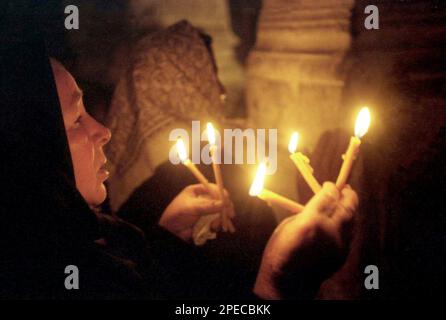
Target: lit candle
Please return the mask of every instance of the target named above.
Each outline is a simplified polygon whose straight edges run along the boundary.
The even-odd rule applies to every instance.
[[[216,154],[217,147],[216,144],[215,129],[210,121],[207,125],[207,130],[208,140],[210,144],[210,151],[212,159],[212,164],[215,180],[218,187],[220,198],[225,204],[223,211],[222,209],[221,217],[222,227],[224,231],[234,232],[235,228],[232,223],[228,216],[226,208],[227,206],[227,199],[224,193],[224,189],[223,180],[219,163],[217,163]]]
[[[264,188],[264,181],[266,173],[266,167],[265,163],[261,163],[258,168],[252,185],[248,193],[252,196],[256,196],[270,204],[275,204],[288,211],[295,213],[301,212],[304,208],[304,206],[287,198],[280,195],[269,190]]]
[[[192,173],[197,179],[199,182],[203,184],[211,195],[215,195],[211,188],[209,184],[209,182],[206,178],[191,161],[188,157],[184,142],[182,139],[178,139],[176,145],[177,150],[179,157],[182,162]]]
[[[300,152],[296,152],[298,144],[299,139],[299,135],[297,132],[293,132],[288,147],[290,154],[291,152],[290,158],[294,163],[304,179],[307,183],[314,193],[316,193],[321,190],[321,186],[313,175],[313,170],[311,166],[310,167],[310,162],[308,158]]]
[[[336,181],[336,186],[341,190],[345,185],[349,176],[351,169],[356,158],[358,153],[361,142],[360,138],[361,138],[367,133],[370,123],[370,113],[368,107],[363,107],[358,114],[357,119],[355,125],[355,136],[351,137],[348,148],[346,152],[343,156],[344,160],[338,177]]]

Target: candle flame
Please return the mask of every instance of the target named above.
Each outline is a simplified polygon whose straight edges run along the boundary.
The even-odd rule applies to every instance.
[[[367,133],[370,123],[371,119],[369,109],[368,107],[363,107],[360,111],[357,117],[357,119],[355,125],[355,135],[357,138],[361,138]]]
[[[296,152],[299,140],[299,133],[297,132],[293,132],[290,139],[288,147],[289,152],[293,154],[294,153]]]
[[[177,140],[176,146],[179,157],[183,163],[188,157],[184,142],[181,138]]]
[[[249,191],[249,195],[252,196],[256,196],[258,195],[262,192],[266,173],[266,164],[262,162],[259,166],[256,173],[254,180]]]
[[[207,125],[207,130],[208,140],[211,145],[215,145],[216,140],[215,135],[215,131],[213,126],[212,123],[208,122]]]

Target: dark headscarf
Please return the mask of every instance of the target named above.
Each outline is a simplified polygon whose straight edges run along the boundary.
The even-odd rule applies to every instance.
[[[122,297],[141,295],[139,277],[133,269],[127,267],[127,261],[116,259],[95,243],[100,236],[98,218],[90,209],[75,187],[74,175],[61,112],[53,75],[41,36],[31,24],[22,30],[2,30],[0,52],[0,144],[2,148],[0,175],[2,186],[0,203],[1,213],[0,248],[1,252],[0,267],[0,296],[9,298]],[[67,290],[64,285],[65,269],[69,265],[76,265],[80,272],[82,290]]]
[[[209,274],[220,274],[219,268],[205,270],[200,253],[165,230],[154,226],[146,240],[138,228],[115,217],[93,212],[76,189],[72,164],[54,79],[45,47],[39,34],[30,27],[31,33],[0,34],[0,142],[3,152],[1,157],[0,176],[2,186],[0,202],[1,213],[0,246],[0,298],[80,298],[84,299],[99,298],[218,298],[227,293],[221,279],[210,280]],[[67,290],[65,286],[65,268],[73,264],[79,269],[79,290]],[[237,291],[232,294],[249,297],[250,288],[245,292]]]

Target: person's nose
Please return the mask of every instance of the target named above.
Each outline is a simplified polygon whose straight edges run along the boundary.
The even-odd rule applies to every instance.
[[[101,147],[105,145],[110,141],[111,137],[111,131],[106,127],[97,121],[95,119],[95,126],[94,141],[101,146]]]

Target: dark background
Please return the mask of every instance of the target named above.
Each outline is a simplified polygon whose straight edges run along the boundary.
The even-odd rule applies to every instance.
[[[360,299],[430,298],[445,297],[444,286],[446,254],[446,217],[443,204],[445,175],[446,73],[446,9],[442,1],[375,1],[382,13],[381,28],[378,32],[367,32],[363,27],[363,9],[369,2],[358,0],[352,4],[349,32],[351,36],[351,43],[338,72],[346,77],[341,100],[347,105],[352,105],[365,98],[373,103],[381,118],[374,124],[375,132],[363,144],[361,156],[351,182],[361,196],[361,208],[358,220],[358,235],[346,266],[322,287],[319,298]],[[67,31],[63,26],[65,1],[40,1],[32,4],[28,1],[13,1],[2,4],[1,40],[14,38],[15,34],[28,27],[28,20],[37,19],[43,26],[49,53],[62,61],[74,75],[86,93],[86,105],[100,121],[106,112],[120,71],[125,67],[125,57],[137,39],[143,35],[159,29],[155,9],[153,24],[138,29],[129,15],[129,2],[120,0],[95,1],[69,1],[78,6],[82,16],[80,30]],[[228,3],[232,32],[240,38],[239,45],[234,48],[238,60],[244,67],[251,51],[255,46],[258,20],[262,5],[261,1],[232,1]],[[326,161],[332,157],[339,158],[346,146],[349,134],[340,129],[325,132],[319,139],[311,156],[317,178],[321,181],[332,178],[338,165]],[[380,269],[380,290],[368,291],[363,288],[364,266],[375,263]],[[300,198],[310,197],[300,183]],[[284,1],[268,1],[277,5],[287,6]]]

